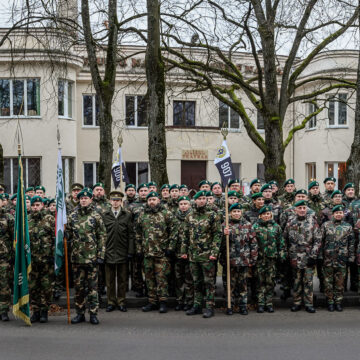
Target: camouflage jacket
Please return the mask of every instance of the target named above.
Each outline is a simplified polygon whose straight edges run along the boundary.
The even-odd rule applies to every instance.
[[[12,260],[14,255],[13,251],[14,229],[14,217],[8,213],[5,208],[0,208],[0,261],[4,261],[8,262]]]
[[[68,218],[68,222],[66,230],[69,241],[71,241],[71,261],[76,264],[95,264],[97,259],[101,259],[104,260],[105,255],[106,233],[106,229],[101,215],[91,206],[80,207],[71,213]]]
[[[251,223],[252,224],[253,224],[259,220],[259,213],[260,209],[258,209],[254,206],[253,206],[249,209],[251,210],[246,211],[244,215],[245,219]]]
[[[322,216],[322,212],[325,208],[326,207],[320,194],[319,195],[315,195],[309,194],[308,207],[314,211],[315,212],[318,224],[321,224]]]
[[[139,216],[143,211],[146,204],[146,200],[143,200],[139,198],[140,199],[138,199],[130,204],[127,210],[131,212],[134,224],[136,224],[136,222]]]
[[[28,223],[29,233],[30,239],[31,257],[32,261],[38,263],[43,262],[47,262],[49,263],[54,261],[55,251],[55,217],[51,215],[44,209],[38,212],[33,212],[29,218]]]
[[[331,195],[333,191],[326,191],[320,195],[322,199],[325,204],[326,207],[327,205],[332,203]]]
[[[230,218],[229,221],[229,229],[230,233],[229,238],[230,266],[251,266],[255,265],[258,255],[258,245],[255,233],[252,228],[252,224],[243,217],[238,220]],[[226,237],[223,233],[222,239],[221,248],[220,247],[221,258],[226,259]],[[223,223],[223,230],[225,226]]]
[[[282,229],[283,230],[284,230],[287,223],[293,220],[297,216],[294,205],[281,213],[280,218],[280,223],[279,223]],[[318,223],[317,219],[316,214],[312,209],[308,208],[307,211],[306,217],[309,218],[314,218],[314,220]]]
[[[252,229],[255,233],[258,245],[258,260],[266,258],[281,259],[286,260],[286,252],[285,243],[280,226],[273,220],[267,221],[260,219],[252,225]]]
[[[279,224],[280,220],[280,216],[282,212],[282,208],[280,202],[278,202],[273,199],[268,199],[270,200],[265,200],[264,206],[269,206],[272,208],[273,218],[274,221]]]
[[[332,209],[334,206],[334,204],[330,203],[322,210],[321,215],[321,224],[322,224],[333,219]],[[353,220],[353,216],[351,212],[348,208],[345,208],[344,213],[344,217],[345,221],[350,223],[350,225],[353,225],[354,224]]]
[[[278,198],[282,208],[285,210],[293,205],[295,198],[295,191],[291,193],[286,192],[284,193]]]
[[[67,214],[69,214],[79,205],[79,201],[77,201],[75,202],[72,197],[73,196],[69,196],[66,200],[66,210]]]
[[[126,197],[126,198],[123,202],[123,207],[126,209],[128,209],[132,203],[133,204],[136,200],[137,202],[137,196],[136,196],[132,198]]]
[[[154,209],[145,204],[144,211],[138,216],[136,224],[136,245],[137,253],[143,253],[145,257],[165,257],[165,251],[170,248],[170,244],[173,243],[174,229],[174,221],[172,213],[169,210],[165,209],[163,205],[159,204]]]
[[[350,208],[350,206],[358,200],[356,197],[352,198],[348,198],[348,197],[344,195],[342,200],[344,205],[346,208]]]
[[[323,224],[321,228],[321,235],[322,241],[321,256],[324,262],[324,266],[335,267],[346,267],[347,261],[353,262],[355,260],[354,233],[351,225],[343,221],[337,221],[334,219]]]
[[[214,202],[216,206],[220,209],[223,209],[225,206],[225,197],[223,195],[219,196],[215,195],[215,200]]]
[[[218,257],[222,234],[221,233],[221,224],[219,215],[205,206],[200,208],[196,207],[187,215],[185,220],[189,228],[189,237],[183,245],[181,251],[182,254],[188,254],[190,262],[208,262],[210,256]]]
[[[97,197],[93,197],[93,202],[92,202],[95,208],[101,215],[107,211],[111,210],[111,205],[109,201],[107,200],[105,196],[103,196],[99,198]]]
[[[170,211],[170,212],[174,214],[178,209],[178,199],[176,199],[170,198],[169,200],[164,207]]]
[[[289,257],[292,268],[303,269],[307,266],[308,259],[311,257],[316,260],[319,254],[321,246],[321,236],[317,222],[315,217],[307,217],[309,216],[301,217],[295,216],[286,224],[284,232],[284,237],[287,244]]]
[[[184,212],[177,210],[174,215],[174,225],[173,223],[174,229],[174,235],[172,239],[172,241],[170,245],[170,249],[174,251],[176,255],[177,258],[181,258],[182,252],[182,248],[184,243],[188,243],[189,231],[188,225],[186,221],[185,222],[186,216],[192,211],[192,207],[188,211]]]

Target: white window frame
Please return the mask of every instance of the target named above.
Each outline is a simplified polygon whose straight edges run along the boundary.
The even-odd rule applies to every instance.
[[[73,163],[73,174],[75,179],[75,158],[71,157],[62,157],[62,160],[64,160],[64,167],[63,171],[64,175],[64,184],[65,190],[64,188],[65,193],[69,193],[70,191],[71,182],[70,175],[70,162],[72,159]]]
[[[239,127],[237,128],[232,128],[231,125],[231,110],[233,110],[231,107],[224,103],[223,104],[227,105],[228,114],[227,115],[227,130],[230,132],[238,133],[242,131],[242,129],[243,123],[241,118],[240,115],[238,115],[239,119]],[[221,105],[221,100],[219,100],[219,110]],[[220,125],[221,128],[222,126],[222,124],[218,124]],[[217,115],[220,116],[220,114]]]
[[[72,105],[74,105],[74,95],[75,91],[74,82],[66,79],[58,79],[58,81],[63,81],[64,83],[64,115],[59,115],[58,113],[58,117],[62,119],[73,119],[74,117],[74,113],[75,107],[76,106],[72,106],[72,112],[71,116],[69,116],[68,111],[69,111],[68,100],[68,89],[70,82],[72,85],[72,94],[71,99]],[[58,99],[59,97],[59,92],[58,94]]]
[[[339,163],[343,163],[346,161],[336,161],[338,162],[333,161],[329,161],[325,163],[326,165],[325,164],[326,173],[326,177],[332,176],[336,179],[335,188],[336,189],[338,189],[339,177],[338,171]],[[328,166],[330,163],[333,164],[334,168],[333,175],[329,175],[328,168]]]
[[[82,127],[85,128],[98,128],[101,126],[97,125],[96,124],[96,94],[91,94],[83,93],[82,96]],[[84,122],[84,96],[92,96],[92,100],[93,120],[93,125],[85,125]]]
[[[129,163],[134,163],[136,164],[135,168],[136,174],[136,184],[133,184],[137,187],[136,188],[140,185],[139,182],[139,168],[138,170],[139,163],[147,163],[148,169],[148,180],[149,182],[150,174],[150,163],[147,161],[126,161]],[[126,167],[126,163],[125,161],[125,165]]]
[[[138,97],[145,97],[145,94],[135,94],[137,95],[131,94],[125,94],[125,100],[124,98],[125,104],[124,108],[125,110],[125,126],[129,128],[148,129],[148,126],[138,126]],[[126,97],[134,97],[134,120],[135,124],[133,125],[127,125],[126,122]]]
[[[306,169],[305,174],[306,172],[306,182],[309,183],[316,180],[316,162],[307,162],[309,163],[305,163]],[[313,174],[309,174],[309,167],[311,167],[311,173]],[[310,175],[314,175],[315,173],[315,176],[311,178],[310,179]]]
[[[82,170],[83,176],[83,183],[85,187],[85,164],[92,164],[93,166],[93,184],[97,183],[96,182],[97,177],[96,170],[96,164],[99,162],[89,161],[84,161],[83,164],[83,172]]]
[[[346,124],[339,124],[339,103],[341,103],[341,101],[339,101],[340,95],[346,94],[346,102],[348,99],[348,93],[339,93],[337,94],[333,94],[328,96],[328,102],[333,101],[334,103],[334,124],[330,126],[329,112],[329,108],[328,110],[327,123],[327,127],[330,128],[347,128],[349,127],[348,122],[348,113],[347,104],[345,104],[346,108]]]
[[[173,122],[172,125],[176,127],[189,129],[193,129],[197,127],[197,117],[196,112],[198,108],[197,101],[196,99],[173,99],[172,102],[172,118]],[[188,126],[184,125],[175,125],[174,122],[174,103],[177,102],[182,102],[184,103],[189,102],[194,103],[194,125]]]
[[[317,117],[315,114],[314,117],[313,115],[309,121],[308,120],[307,126],[307,130],[316,130],[317,128]],[[307,116],[315,112],[315,105],[312,103],[307,103]],[[315,121],[315,126],[314,124]]]
[[[9,81],[10,103],[10,115],[6,116],[1,116],[0,114],[0,119],[9,118],[41,118],[41,104],[39,104],[39,115],[28,115],[27,112],[28,112],[27,105],[27,80],[39,80],[39,85],[40,83],[40,78],[36,77],[32,78],[15,78],[11,79],[7,78],[1,78],[1,80],[7,80]],[[24,106],[23,104],[24,115],[14,115],[13,108],[13,81],[24,81]],[[40,92],[40,87],[39,90]]]

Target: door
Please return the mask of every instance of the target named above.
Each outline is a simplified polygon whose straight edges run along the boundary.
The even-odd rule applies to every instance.
[[[191,161],[183,160],[185,161],[181,161],[181,184],[185,184],[189,186],[189,190],[193,189],[197,191],[199,189],[198,184],[200,181],[206,179],[206,161]]]

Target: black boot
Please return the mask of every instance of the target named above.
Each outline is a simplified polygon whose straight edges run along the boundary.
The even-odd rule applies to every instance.
[[[233,309],[231,308],[227,308],[226,311],[226,315],[233,315]]]
[[[48,311],[46,310],[42,310],[40,314],[40,323],[47,323],[48,321]]]
[[[155,304],[149,303],[148,304],[143,307],[142,306],[142,311],[145,312],[154,311],[152,310],[157,310],[158,308],[159,307]]]
[[[180,311],[184,309],[184,305],[179,303],[178,303],[175,308],[175,311]]]
[[[339,312],[342,312],[343,310],[343,308],[341,304],[335,304],[335,310]]]
[[[269,313],[274,313],[274,309],[272,305],[269,305],[265,307],[265,310]]]
[[[167,313],[167,309],[166,302],[160,302],[159,314],[160,313]]]
[[[31,323],[39,322],[40,318],[40,311],[35,311],[31,317],[30,319]]]
[[[108,306],[107,304],[106,311],[107,312],[111,312],[115,310],[116,308],[114,305],[110,304]]]
[[[328,311],[330,312],[334,312],[335,309],[334,304],[329,304],[328,307]]]
[[[284,290],[283,294],[280,296],[281,300],[285,301],[289,298],[291,297],[291,291],[287,289],[288,290]]]
[[[240,306],[239,311],[240,314],[243,315],[248,315],[248,311],[246,306]]]
[[[202,313],[202,309],[198,306],[194,305],[196,306],[194,306],[186,312],[186,315],[193,315],[200,314]]]
[[[95,314],[90,314],[90,323],[94,325],[98,325],[99,324],[99,320],[97,319],[97,315]]]
[[[192,307],[192,305],[186,304],[183,306],[183,311],[187,311],[191,309]]]
[[[316,311],[314,307],[312,306],[306,306],[305,309],[308,313],[315,313]]]
[[[60,299],[62,293],[60,292],[62,291],[57,291],[59,290],[55,291],[54,292],[53,296],[55,301],[56,301]]]
[[[72,324],[77,324],[83,322],[85,322],[85,315],[83,314],[77,314],[71,321]]]
[[[209,308],[205,309],[204,313],[203,314],[203,318],[210,318],[214,316],[214,310],[212,309],[207,309]]]
[[[264,306],[263,305],[259,305],[257,309],[257,313],[264,313]]]
[[[3,312],[1,315],[1,320],[4,321],[9,321],[10,320],[7,312]]]
[[[301,305],[294,305],[291,307],[291,311],[293,312],[296,312],[301,310]]]

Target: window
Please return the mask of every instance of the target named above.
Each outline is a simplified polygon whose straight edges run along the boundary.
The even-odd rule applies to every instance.
[[[92,127],[99,126],[99,110],[98,99],[96,95],[83,95],[83,126],[88,127]]]
[[[147,183],[149,178],[149,167],[147,162],[126,162],[125,164],[129,179],[130,183],[131,183],[137,186],[143,183]]]
[[[73,93],[73,83],[67,80],[59,80],[58,83],[58,115],[62,117],[68,118],[72,118],[72,109],[73,103],[72,105]]]
[[[257,166],[257,178],[258,178],[263,182],[265,182],[265,167],[263,163],[258,163]]]
[[[4,117],[23,116],[31,117],[32,116],[40,116],[40,79],[0,79],[0,116]]]
[[[84,186],[87,187],[91,187],[96,183],[98,182],[99,176],[98,169],[99,163],[97,162],[84,162]]]
[[[69,158],[63,157],[62,160],[63,177],[64,181],[64,187],[65,193],[69,193],[70,191],[70,186],[73,184],[74,180],[74,158]]]
[[[314,117],[313,115],[309,121],[308,121],[307,125],[308,129],[316,129],[317,119],[316,114]],[[316,111],[316,107],[315,104],[311,103],[308,103],[307,106],[307,110],[308,108],[307,114],[309,115],[315,112]]]
[[[238,113],[226,104],[220,101],[219,104],[219,127],[222,128],[225,122],[225,124],[227,124],[228,129],[231,130],[240,130],[240,117]]]
[[[30,158],[22,157],[23,173],[23,179],[25,188],[32,186],[36,186],[41,184],[41,158]],[[8,193],[17,193],[18,177],[18,157],[14,158],[4,158],[4,182]]]
[[[175,126],[190,127],[195,126],[195,101],[174,101],[173,104],[173,125]]]
[[[265,129],[264,124],[264,119],[260,111],[257,111],[257,130],[263,130]]]
[[[234,172],[235,178],[240,179],[241,179],[241,163],[232,163]]]
[[[143,127],[147,127],[146,110],[146,104],[144,96],[136,95],[138,96],[126,96],[125,100],[126,102],[126,125],[128,126]]]
[[[335,177],[337,181],[336,182],[336,189],[343,189],[346,183],[345,181],[346,163],[347,162],[330,162],[326,163],[326,177]]]
[[[346,126],[347,124],[347,94],[345,93],[340,93],[336,96],[330,96],[329,99],[328,112],[329,124],[330,128],[332,126],[336,127],[337,126]]]
[[[306,172],[307,184],[309,184],[311,182],[316,180],[316,163],[307,163],[305,164],[306,168]]]

